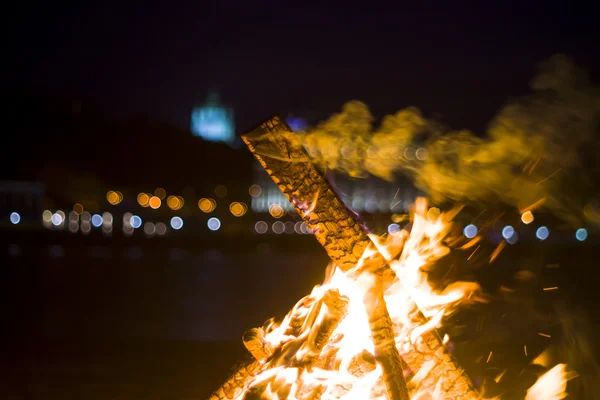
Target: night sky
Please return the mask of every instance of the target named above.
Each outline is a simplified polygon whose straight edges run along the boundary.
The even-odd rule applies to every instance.
[[[336,6],[329,2],[189,2],[184,5],[174,2],[145,1],[141,2],[82,2],[78,5],[65,5],[54,2],[19,2],[7,11],[3,22],[4,38],[8,39],[5,82],[13,90],[86,99],[98,105],[103,112],[115,117],[145,116],[188,128],[191,107],[202,103],[210,90],[220,91],[223,102],[235,109],[239,131],[274,113],[293,113],[317,120],[339,110],[346,101],[358,99],[370,105],[375,115],[380,116],[410,105],[418,106],[430,117],[436,117],[454,128],[469,128],[479,131],[508,97],[524,93],[538,62],[557,52],[567,53],[593,73],[598,67],[597,42],[599,38],[592,10],[572,2],[523,6],[520,2],[502,2],[501,6],[473,5],[427,1],[418,5],[396,2],[397,6],[378,6],[348,2]]]

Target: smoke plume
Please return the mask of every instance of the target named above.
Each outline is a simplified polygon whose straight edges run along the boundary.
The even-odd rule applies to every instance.
[[[407,175],[413,179],[418,188],[426,192],[434,202],[487,202],[500,200],[521,209],[541,200],[544,205],[568,219],[576,220],[585,215],[589,220],[600,215],[594,201],[598,185],[599,169],[598,135],[600,116],[600,89],[590,83],[589,76],[566,56],[556,55],[540,64],[538,73],[531,82],[531,93],[508,102],[491,121],[484,135],[477,135],[467,130],[455,131],[443,127],[435,121],[426,119],[417,108],[410,107],[384,118],[378,127],[374,127],[374,118],[366,105],[358,101],[352,101],[344,105],[341,112],[303,133],[303,141],[310,154],[326,169],[340,171],[355,177],[363,177],[369,174],[391,181],[398,174]]]

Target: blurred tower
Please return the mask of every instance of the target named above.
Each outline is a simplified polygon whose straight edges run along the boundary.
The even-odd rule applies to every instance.
[[[194,108],[191,117],[191,130],[194,135],[202,138],[205,140],[215,142],[224,142],[229,144],[233,144],[235,139],[235,127],[233,110],[221,105],[219,101],[219,95],[216,93],[211,93],[208,97],[206,102],[203,106]]]

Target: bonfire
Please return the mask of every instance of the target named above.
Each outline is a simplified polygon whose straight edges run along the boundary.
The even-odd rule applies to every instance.
[[[424,198],[417,199],[413,209],[411,233],[403,230],[383,238],[367,234],[351,210],[346,207],[310,159],[295,133],[277,116],[266,121],[244,136],[243,140],[294,207],[331,258],[323,282],[297,303],[282,321],[269,320],[263,326],[249,330],[242,337],[253,360],[238,367],[227,381],[213,393],[210,400],[225,399],[389,399],[396,400],[419,399],[477,399],[484,398],[446,347],[448,336],[440,337],[437,331],[444,317],[455,311],[461,304],[487,301],[476,282],[455,282],[440,290],[431,288],[424,269],[449,253],[448,236],[458,209],[444,212],[429,206]],[[561,363],[541,377],[528,391],[527,399],[560,399],[565,397],[566,367]],[[465,248],[476,246],[479,236],[461,245]]]

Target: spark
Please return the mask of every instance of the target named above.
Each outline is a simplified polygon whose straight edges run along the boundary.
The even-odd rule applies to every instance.
[[[485,209],[481,211],[471,222],[471,224],[475,224],[474,223],[487,209]]]
[[[528,356],[527,351],[527,347],[528,346],[524,345],[524,351],[526,358]]]
[[[519,213],[522,214],[528,211],[532,211],[541,206],[545,203],[546,198],[544,197],[537,201],[521,210],[519,210]]]
[[[546,265],[546,268],[558,268],[561,266],[558,264],[550,264]]]
[[[558,286],[553,287],[543,288],[543,291],[548,291],[557,290],[558,288]]]
[[[539,332],[538,331],[538,335],[543,336],[541,337],[551,338],[551,335]]]
[[[471,254],[467,259],[467,261],[469,261],[481,246],[482,245],[478,245],[477,247]]]
[[[391,210],[393,210],[395,206],[396,206],[402,202],[402,200],[400,200],[396,202],[390,209]]]
[[[490,257],[490,263],[491,263],[497,258],[500,253],[504,248],[506,246],[506,242],[504,241],[502,241],[496,248],[493,252]]]
[[[396,199],[396,198],[399,193],[400,188],[398,186],[398,188],[394,196],[394,199]]]
[[[500,374],[495,377],[497,378],[494,378],[494,380],[496,383],[500,383],[499,382],[505,374],[507,372],[506,368],[505,370],[503,370]]]
[[[490,351],[490,352],[486,361],[486,363],[490,363],[489,362],[492,356],[493,352],[494,351]]]
[[[552,177],[562,169],[560,168],[558,169],[553,173],[541,181],[536,184],[537,185],[539,185]]]

